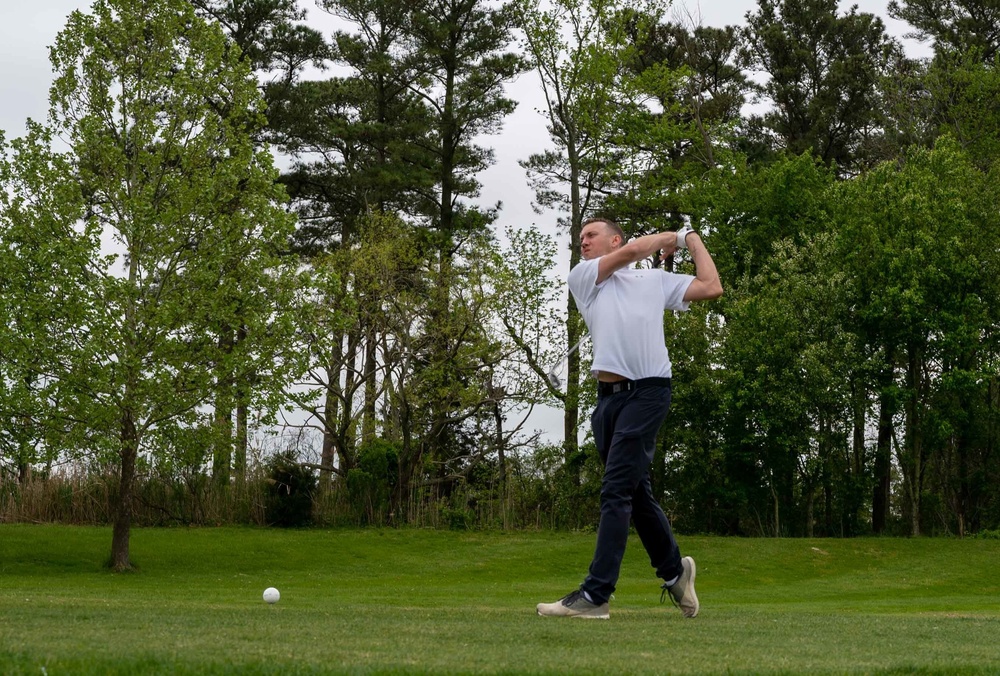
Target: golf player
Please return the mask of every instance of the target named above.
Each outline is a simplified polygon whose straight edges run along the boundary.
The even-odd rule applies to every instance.
[[[591,421],[596,446],[605,468],[602,482],[596,550],[583,585],[557,602],[537,604],[538,615],[605,619],[609,618],[609,600],[616,587],[631,520],[658,576],[664,580],[663,589],[688,619],[698,615],[699,604],[694,587],[696,571],[694,559],[682,556],[666,516],[651,491],[649,475],[657,433],[668,412],[671,398],[671,366],[664,340],[663,310],[686,310],[692,301],[715,299],[724,293],[712,258],[698,234],[690,229],[644,236],[627,243],[620,227],[609,219],[596,218],[585,221],[581,233],[582,260],[569,274],[569,288],[591,334],[594,355],[592,371],[597,380],[598,400]],[[662,262],[680,248],[687,248],[695,266],[696,276],[669,273],[659,269],[636,269],[633,264],[658,254]]]

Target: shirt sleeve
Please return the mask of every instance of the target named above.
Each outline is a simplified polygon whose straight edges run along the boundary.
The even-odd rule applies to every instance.
[[[580,261],[570,272],[568,280],[569,288],[578,307],[588,307],[596,297],[600,287],[597,283],[597,279],[599,271],[598,259]]]
[[[695,276],[674,273],[664,272],[662,276],[662,286],[664,297],[664,310],[679,310],[684,311],[688,310],[690,306],[690,302],[684,301],[684,296],[688,288],[694,280]]]

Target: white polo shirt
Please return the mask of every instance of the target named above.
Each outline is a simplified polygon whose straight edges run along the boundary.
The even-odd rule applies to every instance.
[[[664,339],[663,310],[687,310],[690,304],[682,299],[695,277],[652,269],[621,268],[600,284],[596,283],[600,258],[581,262],[570,271],[569,288],[591,334],[594,356],[592,372],[607,371],[633,380],[650,377],[671,377],[672,369]]]

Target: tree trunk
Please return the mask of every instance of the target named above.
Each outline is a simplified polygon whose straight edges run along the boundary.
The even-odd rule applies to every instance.
[[[890,394],[883,388],[879,403],[879,416],[877,438],[874,466],[874,489],[872,503],[872,531],[877,535],[884,533],[887,525],[890,501],[890,481],[894,407]]]
[[[392,510],[399,513],[401,518],[409,517],[404,512],[404,507],[408,504],[412,491],[413,476],[415,469],[421,460],[421,450],[419,443],[415,443],[411,423],[411,411],[406,401],[400,401],[398,413],[401,435],[401,451],[399,457],[399,480],[395,503]]]
[[[327,368],[327,383],[324,401],[323,426],[323,437],[321,459],[321,465],[325,468],[330,468],[334,466],[336,454],[336,423],[338,418],[339,404],[338,393],[340,372],[335,358]],[[320,480],[320,486],[328,487],[332,478],[332,471],[328,469],[321,469]],[[341,347],[337,343],[337,351]]]
[[[457,155],[460,145],[455,106],[458,64],[455,54],[446,51],[443,60],[444,65],[443,104],[438,128],[440,135],[440,162],[438,177],[440,184],[440,195],[435,208],[437,220],[437,274],[431,294],[430,322],[428,328],[432,333],[431,362],[441,373],[438,388],[450,394],[444,398],[436,398],[431,404],[431,429],[438,433],[431,432],[422,443],[433,460],[446,460],[449,431],[448,420],[456,403],[451,400],[450,392],[455,385],[455,372],[449,353],[456,348],[450,324],[453,269],[453,251],[457,226],[454,201],[457,178],[456,173]],[[453,49],[453,45],[446,45],[444,50]]]
[[[581,361],[579,349],[567,358],[567,389],[564,407],[564,458],[569,459],[574,458],[579,451],[578,436],[580,421],[579,400]],[[570,270],[581,261],[580,245],[583,216],[582,197],[580,187],[580,160],[574,137],[567,138],[567,157],[570,169],[570,193],[571,209],[570,232]],[[571,294],[569,294],[567,309],[567,349],[577,344],[583,332],[583,322]],[[574,129],[572,120],[565,120],[567,130]],[[578,467],[580,463],[573,463]]]
[[[27,487],[29,481],[31,477],[31,464],[26,460],[22,459],[18,461],[17,465],[18,485],[23,488]]]
[[[232,373],[220,371],[217,377],[215,403],[215,424],[216,428],[215,447],[213,455],[213,479],[218,486],[229,486],[233,449],[233,392]],[[227,355],[232,352],[234,343],[233,331],[228,327],[224,327],[221,332],[218,340],[220,351]]]
[[[814,521],[815,517],[814,513],[815,503],[815,489],[811,489],[807,491],[806,502],[806,537],[811,538],[815,537],[815,532]]]
[[[362,415],[361,444],[372,442],[376,435],[376,391],[377,385],[376,380],[377,356],[374,326],[369,326],[366,333],[364,364],[364,404]]]
[[[246,476],[249,432],[248,429],[248,406],[245,398],[241,396],[238,403],[236,413],[236,431],[235,462],[234,464],[237,484],[241,487],[245,486]]]
[[[849,497],[841,523],[841,529],[844,536],[851,537],[859,535],[862,531],[865,485],[868,478],[866,463],[866,450],[865,445],[866,435],[868,393],[862,379],[855,373],[851,378],[852,436],[850,463]]]
[[[851,470],[855,481],[864,474],[865,438],[867,392],[856,375],[852,380],[851,388],[852,410],[852,463]]]
[[[248,410],[250,394],[255,375],[246,375],[236,386],[236,432],[234,466],[237,484],[241,488],[245,487],[249,431],[248,430]],[[247,338],[247,326],[241,326],[237,333],[237,345]]]
[[[778,493],[775,488],[773,479],[772,477],[771,487],[771,491],[773,502],[773,519],[774,537],[780,537],[780,502]]]
[[[126,409],[122,415],[120,432],[121,450],[120,479],[118,497],[113,525],[113,533],[111,559],[111,568],[118,573],[131,569],[130,554],[130,536],[136,463],[138,452],[138,436],[132,411]]]
[[[919,410],[920,406],[921,380],[920,370],[922,366],[919,349],[911,349],[908,354],[907,369],[907,385],[908,393],[905,412],[906,418],[906,428],[904,446],[904,457],[900,458],[900,465],[902,469],[910,504],[911,528],[911,535],[915,537],[921,535],[920,522],[923,464],[923,450],[921,428],[922,421]]]
[[[360,339],[360,330],[352,330],[347,337],[347,345],[344,359],[345,371],[345,383],[342,393],[340,417],[336,424],[337,434],[336,444],[340,455],[340,469],[345,472],[356,466],[357,461],[356,434],[357,421],[350,403],[353,399],[353,393],[356,385],[357,371],[358,348]]]

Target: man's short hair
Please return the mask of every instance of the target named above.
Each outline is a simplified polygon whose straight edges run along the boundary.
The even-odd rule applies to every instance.
[[[627,239],[624,232],[620,226],[612,219],[598,216],[585,219],[581,225],[581,228],[591,223],[600,222],[605,224],[612,232],[620,237],[623,244],[625,243]]]

